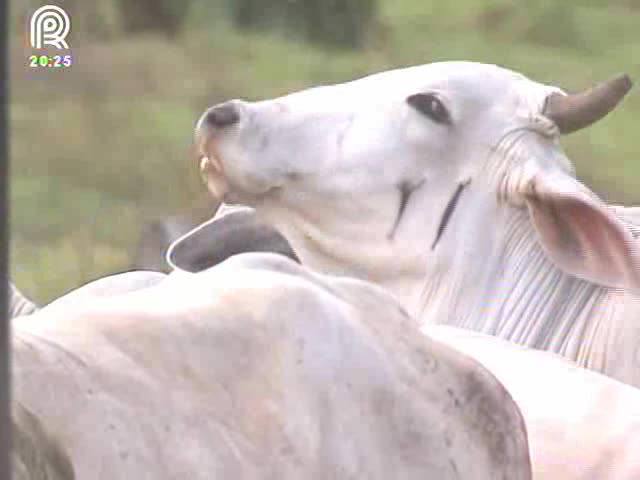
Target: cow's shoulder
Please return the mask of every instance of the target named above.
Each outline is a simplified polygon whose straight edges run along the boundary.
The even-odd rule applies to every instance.
[[[58,404],[56,414],[46,418],[72,437],[69,418],[81,425],[99,419],[128,425],[136,418],[172,415],[172,425],[187,427],[191,402],[204,397],[212,424],[220,420],[238,437],[255,438],[254,448],[239,445],[247,465],[267,465],[275,472],[283,472],[300,458],[296,477],[276,475],[280,478],[306,478],[312,470],[318,478],[368,477],[511,479],[530,479],[527,436],[519,410],[500,383],[477,362],[421,334],[416,321],[409,317],[392,295],[368,282],[317,273],[278,254],[254,253],[235,256],[203,272],[174,275],[152,287],[50,312],[42,322],[19,322],[14,337],[16,392],[36,413],[52,410],[41,390],[45,377],[52,387],[65,392],[65,398],[83,402],[89,389],[123,406],[109,417],[95,403],[80,411],[72,405]],[[141,454],[144,445],[169,446],[183,438],[169,435],[161,445],[116,437]],[[189,396],[189,403],[168,395],[160,405],[152,400],[168,386]],[[237,457],[220,442],[215,455],[202,461]],[[209,440],[220,433],[212,427],[192,434]],[[166,435],[160,424],[149,427],[148,438]],[[54,369],[40,369],[43,360]],[[81,460],[88,469],[88,457]]]
[[[121,273],[107,276],[90,282],[60,297],[44,307],[44,311],[48,312],[54,309],[63,309],[75,304],[89,304],[98,298],[112,297],[148,288],[156,285],[166,278],[167,274],[154,271],[144,271],[140,270]]]

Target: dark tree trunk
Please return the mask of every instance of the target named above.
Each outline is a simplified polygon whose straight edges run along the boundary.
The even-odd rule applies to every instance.
[[[10,392],[10,358],[9,351],[10,323],[7,319],[8,306],[7,295],[8,263],[8,233],[7,220],[9,212],[8,205],[8,136],[7,132],[8,84],[8,44],[7,35],[9,24],[8,0],[0,0],[0,60],[0,124],[0,478],[7,479],[11,478],[10,449],[11,445]]]

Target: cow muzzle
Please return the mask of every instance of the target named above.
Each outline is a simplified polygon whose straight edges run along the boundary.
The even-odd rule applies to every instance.
[[[209,108],[203,115],[202,122],[208,128],[216,130],[232,126],[239,123],[241,112],[237,101],[229,101]]]
[[[241,120],[242,112],[241,102],[237,100],[232,100],[227,102],[213,106],[205,111],[197,122],[195,134],[196,140],[196,144],[201,150],[207,150],[209,141],[216,137],[230,133],[234,126],[237,128]],[[201,153],[206,154],[204,151]]]
[[[197,123],[195,133],[195,143],[201,176],[211,194],[220,200],[224,200],[230,189],[229,183],[225,170],[220,146],[223,141],[233,141],[234,136],[238,133],[246,109],[241,100],[232,100],[212,106],[203,113]]]

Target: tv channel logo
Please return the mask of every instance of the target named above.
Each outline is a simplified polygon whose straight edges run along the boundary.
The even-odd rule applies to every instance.
[[[31,46],[35,49],[41,49],[47,46],[53,46],[59,49],[69,49],[69,45],[65,40],[71,29],[71,22],[69,17],[65,11],[60,7],[55,5],[44,5],[36,10],[31,17],[30,22],[30,38]]]

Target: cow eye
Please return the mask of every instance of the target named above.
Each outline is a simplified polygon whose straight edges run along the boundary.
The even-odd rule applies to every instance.
[[[423,114],[428,116],[435,122],[441,124],[451,124],[451,119],[448,111],[440,99],[436,95],[427,93],[420,93],[412,95],[407,98],[407,103]]]

